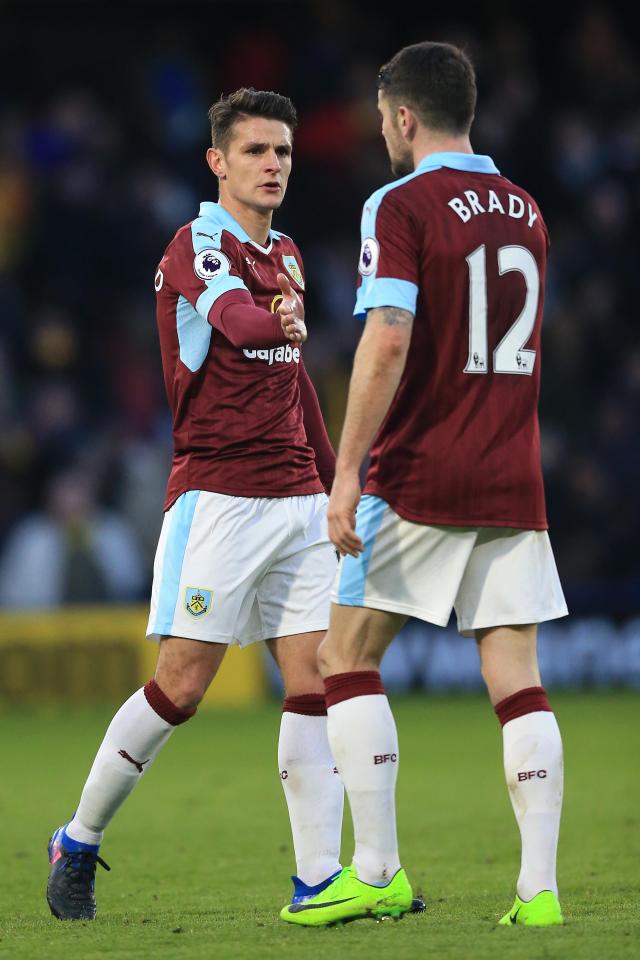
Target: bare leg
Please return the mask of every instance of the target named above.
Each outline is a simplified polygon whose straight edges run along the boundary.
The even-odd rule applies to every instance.
[[[324,631],[308,633],[275,638],[267,641],[267,645],[281,672],[287,696],[297,696],[311,693],[324,695],[324,685],[318,669],[317,654],[319,646],[325,635]]]
[[[226,644],[205,642],[177,637],[164,637],[161,641],[155,675],[156,682],[166,696],[181,710],[188,711],[196,708],[217,673],[228,648]]]
[[[537,659],[537,625],[526,625],[514,627],[505,626],[476,630],[476,637],[481,663],[481,671],[493,706],[520,690],[530,687],[540,686],[541,682]]]
[[[332,603],[330,628],[319,650],[319,668],[323,677],[349,672],[378,670],[385,652],[394,637],[409,618],[393,613],[365,608],[341,606]]]

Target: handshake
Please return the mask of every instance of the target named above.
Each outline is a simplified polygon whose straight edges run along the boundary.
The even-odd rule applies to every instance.
[[[297,292],[292,289],[289,279],[280,272],[277,277],[283,298],[277,309],[279,314],[283,333],[288,340],[298,343],[304,343],[307,339],[307,331],[304,319],[304,305]]]

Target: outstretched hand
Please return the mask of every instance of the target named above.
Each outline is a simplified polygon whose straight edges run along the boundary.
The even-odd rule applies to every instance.
[[[277,278],[283,298],[276,311],[279,313],[284,336],[294,342],[304,343],[307,338],[307,331],[304,319],[305,314],[303,302],[296,291],[294,291],[288,278],[282,273],[278,273]]]

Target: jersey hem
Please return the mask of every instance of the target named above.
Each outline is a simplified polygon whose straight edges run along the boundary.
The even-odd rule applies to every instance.
[[[285,499],[300,496],[309,496],[327,492],[319,478],[305,484],[287,493],[270,488],[258,490],[245,487],[239,488],[232,485],[217,484],[205,485],[201,483],[188,485],[179,488],[176,494],[166,495],[163,507],[164,512],[168,511],[182,494],[194,490],[250,499]]]
[[[511,518],[496,520],[473,517],[466,518],[454,517],[447,515],[430,514],[419,516],[410,510],[388,498],[382,489],[374,483],[366,483],[363,495],[371,495],[376,496],[385,501],[401,518],[413,523],[424,525],[433,525],[469,527],[501,527],[518,529],[543,531],[549,529],[547,519],[525,520],[516,520]]]

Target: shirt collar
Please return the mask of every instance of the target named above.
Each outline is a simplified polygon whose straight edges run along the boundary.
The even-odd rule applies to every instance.
[[[426,155],[416,167],[415,172],[420,173],[445,167],[463,171],[476,173],[499,174],[499,172],[490,156],[453,152],[439,152]]]
[[[200,203],[199,216],[213,219],[234,234],[242,243],[253,242],[247,233],[229,212],[217,202],[209,201],[205,201]],[[279,238],[280,234],[270,228],[269,235],[269,242]]]

